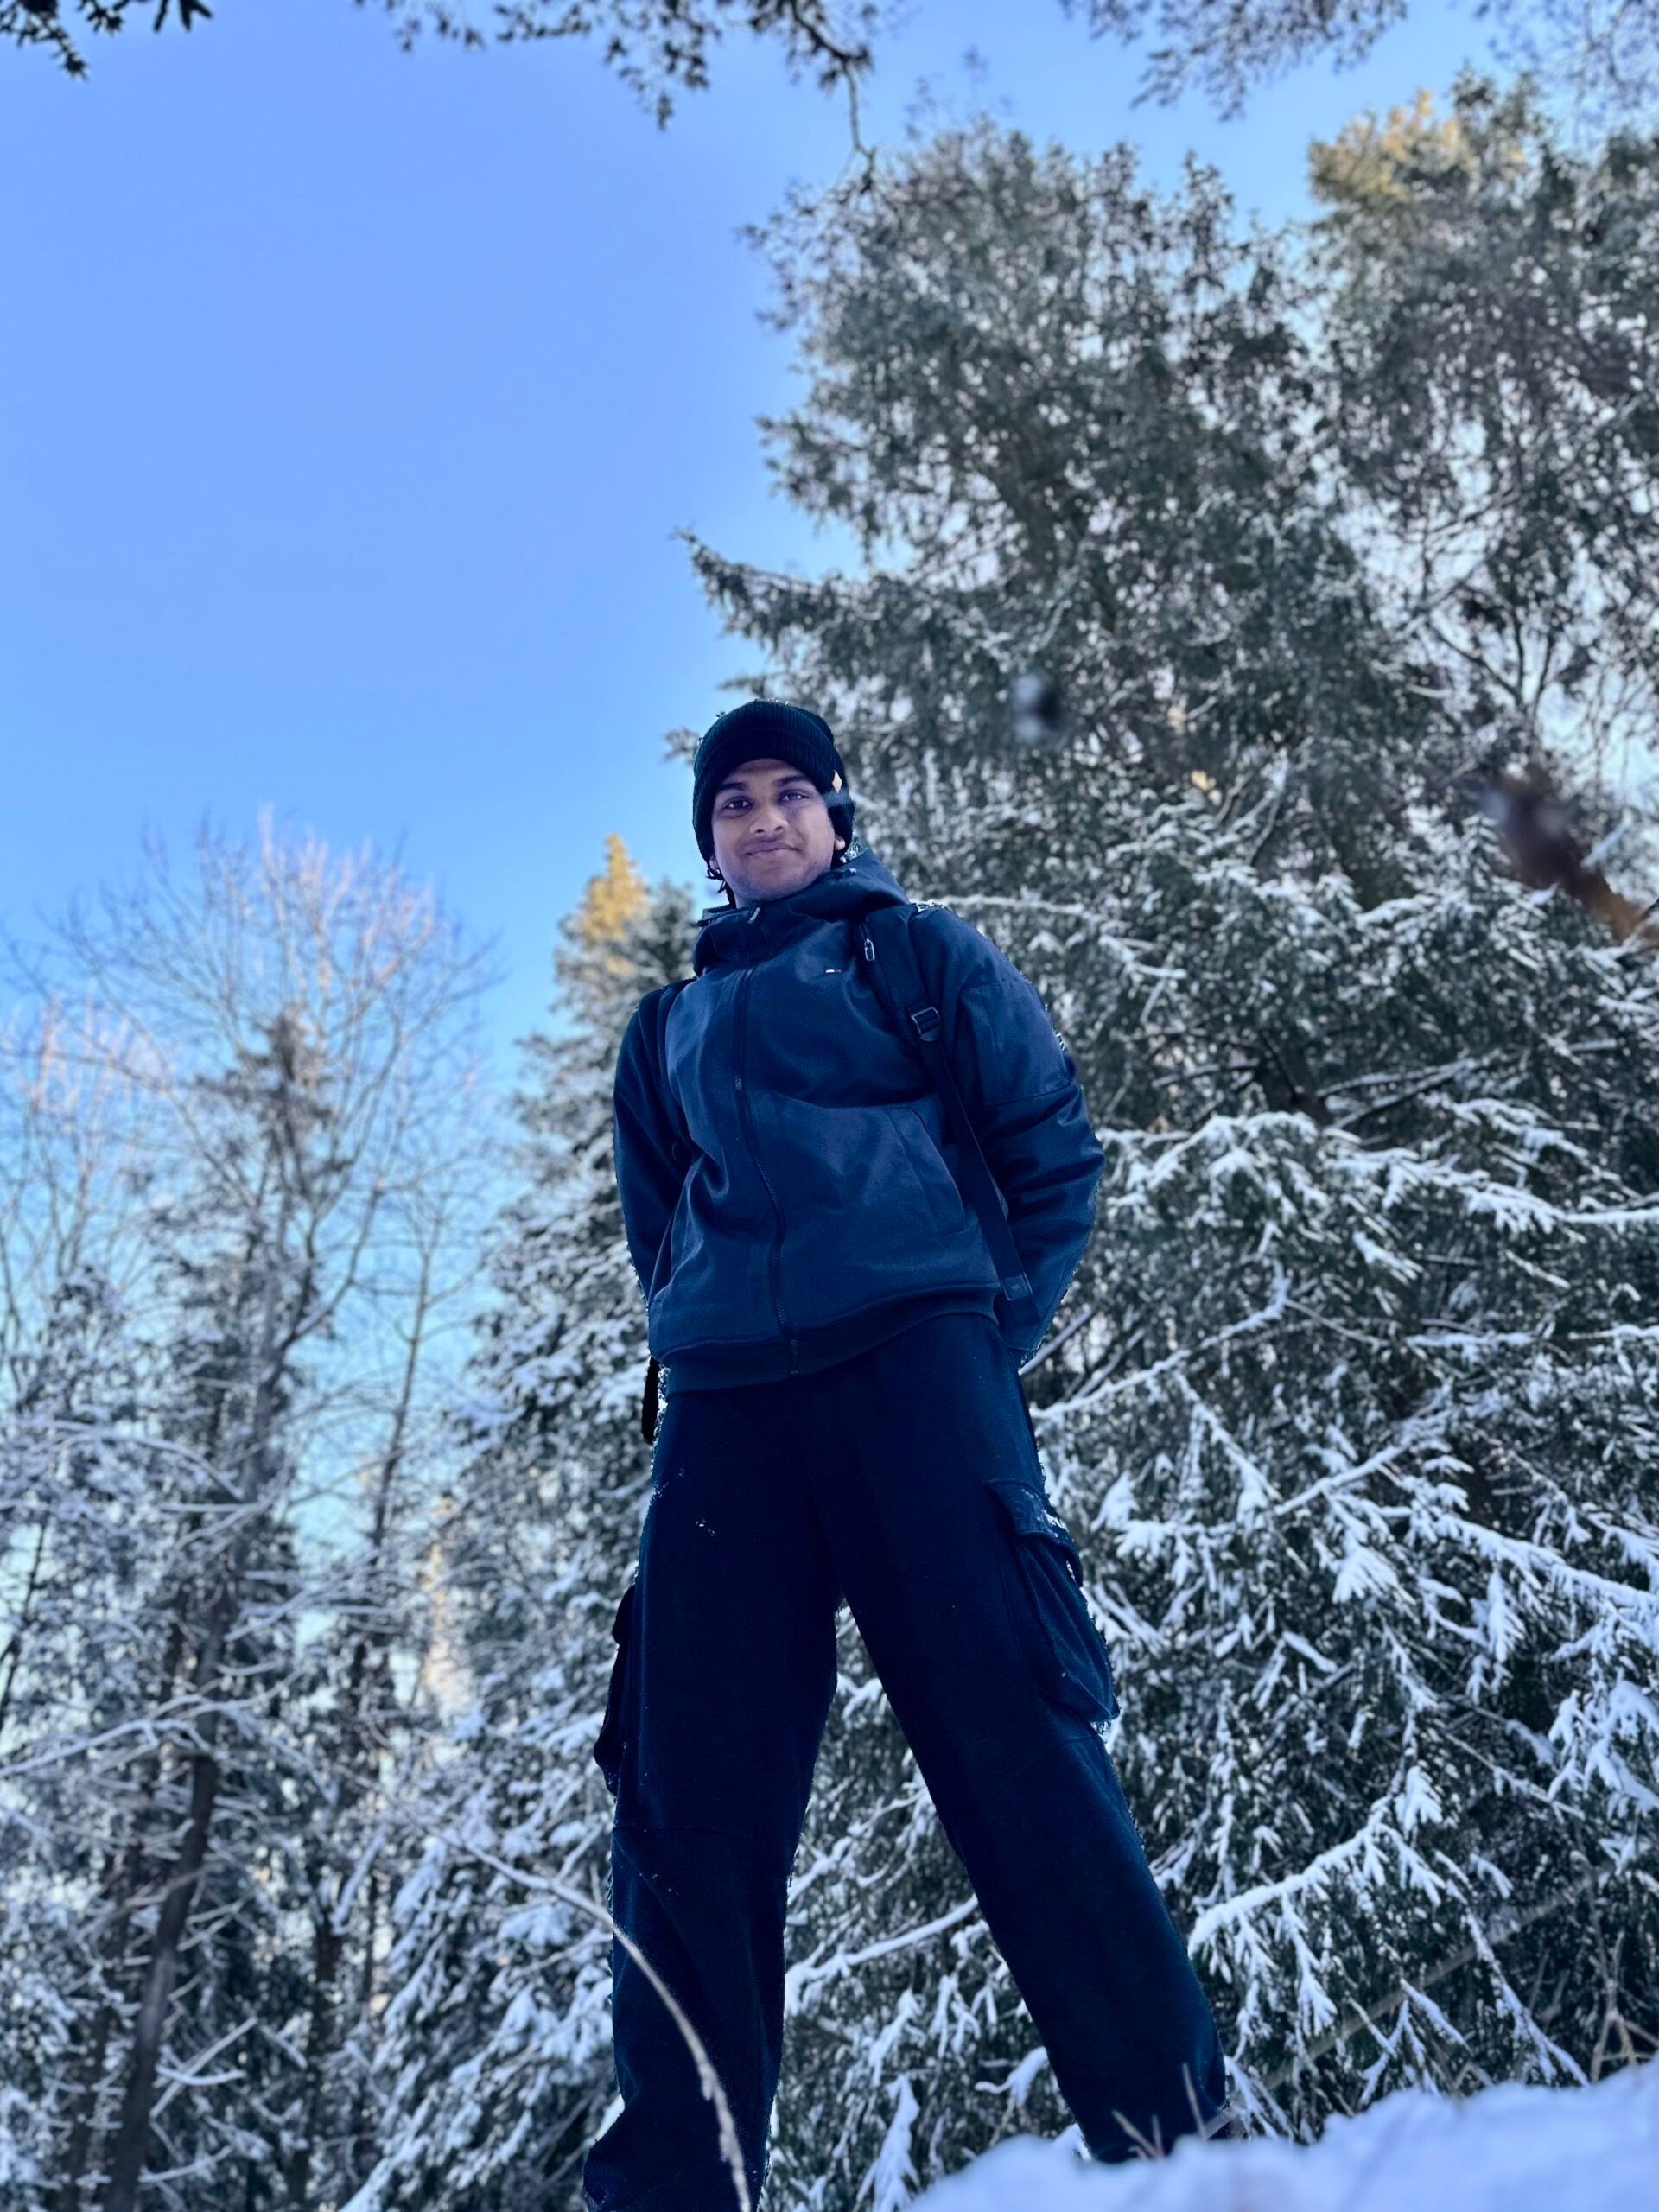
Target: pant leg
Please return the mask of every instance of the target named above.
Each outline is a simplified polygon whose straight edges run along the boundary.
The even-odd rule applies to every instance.
[[[753,2205],[759,2195],[781,2056],[785,1893],[836,1674],[835,1621],[841,1594],[812,1510],[795,1438],[801,1421],[789,1382],[669,1396],[662,1422],[620,1668],[616,1732],[607,1749],[620,1773],[612,1844],[612,1916],[662,1976],[703,2042],[729,2101]],[[715,2106],[702,2092],[693,2057],[658,1993],[621,1943],[613,1941],[613,2036],[622,2111],[590,2148],[582,2171],[587,2204],[600,2212],[734,2212],[738,2199],[720,2148]]]
[[[1093,2153],[1105,2158],[1132,2157],[1137,2137],[1167,2145],[1220,2110],[1225,2097],[1224,2058],[1210,2009],[1149,1866],[1123,1792],[1096,1726],[1116,1707],[1103,1646],[1065,1561],[1070,1535],[1046,1507],[1043,1476],[1015,1369],[990,1321],[980,1316],[943,1316],[917,1326],[831,1370],[837,1393],[813,1485],[840,1579],[892,1706],[1048,2056],[1056,2080]]]

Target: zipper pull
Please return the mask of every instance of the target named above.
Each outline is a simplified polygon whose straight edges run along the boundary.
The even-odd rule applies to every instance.
[[[863,957],[867,962],[873,964],[875,960],[875,950],[872,940],[867,932],[861,935],[861,949]]]

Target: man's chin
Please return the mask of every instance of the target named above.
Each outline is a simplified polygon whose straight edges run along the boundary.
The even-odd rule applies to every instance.
[[[761,903],[785,896],[805,886],[815,875],[804,855],[795,851],[780,855],[776,860],[752,863],[746,874],[740,894],[753,903]]]

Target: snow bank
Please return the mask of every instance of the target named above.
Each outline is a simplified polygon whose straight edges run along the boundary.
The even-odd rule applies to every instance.
[[[1184,2138],[1168,2158],[1107,2168],[1082,2163],[1066,2141],[1011,2139],[916,2200],[915,2212],[1653,2212],[1659,2202],[1659,2061],[1620,2070],[1585,2088],[1557,2088],[1502,2083],[1463,2101],[1419,2090],[1399,2091],[1357,2116],[1333,2118],[1311,2148],[1268,2138],[1212,2145]]]

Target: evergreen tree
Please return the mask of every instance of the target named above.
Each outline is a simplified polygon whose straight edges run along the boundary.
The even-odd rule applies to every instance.
[[[1409,640],[1440,704],[1498,766],[1560,756],[1562,789],[1581,806],[1591,838],[1633,826],[1617,797],[1652,775],[1651,745],[1659,704],[1659,644],[1649,613],[1659,526],[1659,354],[1649,274],[1659,259],[1659,137],[1621,133],[1586,157],[1556,145],[1526,82],[1506,91],[1465,73],[1440,120],[1426,95],[1380,125],[1369,115],[1311,153],[1314,192],[1328,211],[1313,227],[1314,256],[1330,295],[1331,426],[1357,525],[1389,550],[1376,568],[1391,626]],[[1618,856],[1645,881],[1655,859],[1652,838]]]
[[[626,1249],[613,1166],[612,1081],[623,1027],[645,990],[689,971],[691,915],[683,892],[647,888],[614,836],[605,868],[562,926],[555,962],[561,1033],[527,1038],[516,1164],[523,1185],[499,1221],[489,1266],[494,1291],[457,1416],[459,1470],[436,1535],[457,1676],[450,1751],[413,1809],[424,1853],[399,1895],[381,2073],[387,2086],[383,2155],[350,2212],[439,2201],[480,2212],[519,2212],[577,2199],[579,2166],[614,2089],[607,2020],[611,1954],[604,1922],[545,1886],[607,1902],[611,1801],[593,1757],[617,1650],[610,1630],[633,1566],[651,1478],[639,1407],[646,1351],[644,1304]]]
[[[131,1418],[139,1386],[136,1344],[119,1292],[103,1268],[84,1262],[42,1285],[38,1330],[22,1331],[15,1298],[6,1333],[8,1399],[0,1420],[0,1557],[5,1561],[5,1641],[0,1651],[0,1757],[9,1770],[0,1796],[0,2175],[16,2202],[49,2202],[79,2106],[65,2107],[88,2019],[114,2023],[115,1979],[125,1951],[122,1871],[108,1843],[107,1773],[79,1758],[54,1755],[60,1733],[79,1728],[94,1738],[128,1727],[155,1660],[151,1599],[165,1526],[140,1464],[109,1442]],[[65,1910],[65,1897],[99,1897],[97,1911]]]
[[[1462,744],[1392,635],[1336,499],[1328,423],[1333,402],[1314,343],[1321,291],[1285,239],[1236,233],[1219,175],[1189,158],[1184,188],[1166,202],[1141,185],[1127,145],[1084,164],[981,120],[859,186],[812,200],[799,191],[756,237],[777,279],[779,327],[798,331],[810,389],[801,407],[766,425],[779,486],[804,512],[850,525],[870,573],[807,581],[763,575],[685,534],[696,574],[729,624],[781,652],[755,680],[827,685],[860,741],[865,829],[899,874],[1014,887],[1055,822],[1071,852],[1086,855],[1101,782],[1160,793],[1194,778],[1220,785],[1234,810],[1273,787],[1278,804],[1261,824],[1263,865],[1339,866],[1373,899],[1399,886],[1393,854],[1411,801],[1463,765]],[[1025,752],[1023,814],[1007,804],[1014,757]],[[799,667],[780,652],[796,636],[812,639],[811,660]],[[1020,685],[1035,691],[1039,712],[1015,712]]]
[[[928,145],[845,196],[795,202],[764,233],[812,382],[803,405],[767,429],[790,496],[855,524],[872,567],[863,577],[779,578],[690,543],[710,597],[768,656],[755,686],[812,701],[839,731],[869,838],[914,895],[943,899],[996,938],[1042,991],[1075,1057],[1109,1160],[1096,1238],[1027,1382],[1055,1500],[1077,1533],[1125,1689],[1112,1744],[1160,1876],[1215,1995],[1246,2107],[1297,2133],[1411,2079],[1459,2088],[1507,2075],[1572,2081],[1653,2047],[1655,1523],[1650,1487],[1659,1175],[1649,1108],[1659,1053],[1651,970],[1567,904],[1529,900],[1502,876],[1485,828],[1447,815],[1446,786],[1471,746],[1449,647],[1391,619],[1392,548],[1346,474],[1329,280],[1288,241],[1236,238],[1218,181],[1197,169],[1170,203],[1138,187],[1125,149],[1085,165],[987,126]],[[850,2204],[877,2173],[932,2179],[1007,2129],[1061,2117],[1013,1992],[853,1643],[791,1893],[791,2031],[772,2189],[779,2205]],[[1560,548],[1557,607],[1569,612],[1572,528],[1539,496],[1527,526]],[[1536,252],[1578,251],[1545,226]]]

